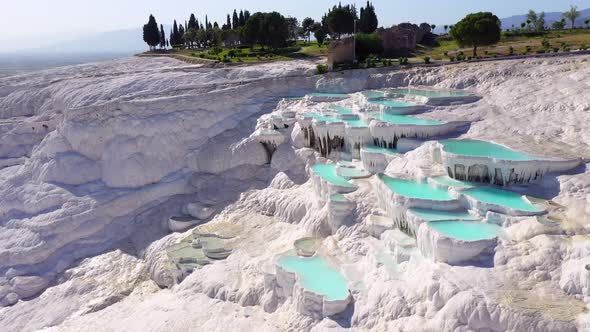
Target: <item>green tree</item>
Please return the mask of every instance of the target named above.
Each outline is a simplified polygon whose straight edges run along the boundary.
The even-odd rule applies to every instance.
[[[259,35],[259,42],[263,45],[275,49],[286,45],[286,42],[289,37],[289,28],[288,23],[284,16],[277,12],[272,12],[263,14],[263,20],[260,28]]]
[[[160,33],[159,31],[160,40],[159,45],[161,49],[164,49],[166,46],[166,41],[164,29],[162,23],[160,26]]]
[[[339,40],[342,34],[352,34],[354,31],[354,22],[356,18],[356,10],[352,7],[350,5],[344,6],[339,5],[338,7],[334,7],[327,13],[325,21],[331,36],[335,36]]]
[[[308,17],[306,17],[302,22],[302,29],[306,36],[307,37],[307,41],[310,42],[311,36],[311,34],[314,28],[315,22],[312,18]]]
[[[160,32],[158,28],[158,25],[153,15],[149,15],[148,23],[143,26],[143,39],[148,45],[151,51],[160,43]]]
[[[373,33],[369,34],[363,33],[357,33],[356,36],[356,54],[362,61],[371,54],[376,55],[383,53],[383,41],[380,35]]]
[[[577,7],[572,5],[571,7],[570,5],[570,10],[567,11],[562,14],[564,18],[569,19],[567,20],[571,21],[571,28],[574,29],[575,27],[575,21],[579,18],[581,14]]]
[[[186,44],[185,35],[185,30],[182,24],[181,24],[178,29],[179,39],[179,43],[177,44],[181,47]]]
[[[359,26],[359,30],[364,33],[372,33],[377,29],[378,25],[378,21],[373,4],[367,1],[366,7],[360,9],[360,16],[358,24]]]
[[[556,21],[552,23],[552,28],[557,30],[561,30],[565,28],[565,19],[562,18],[560,21]]]
[[[244,42],[252,48],[259,42],[259,37],[262,23],[264,15],[258,12],[251,16],[246,22],[243,28],[242,35]]]
[[[537,31],[541,31],[545,30],[545,12],[541,12],[538,17],[536,22],[535,23],[535,30]]]
[[[327,34],[326,32],[321,25],[322,24],[316,23],[316,28],[314,31],[314,38],[316,39],[319,46],[322,46],[327,36]]]
[[[443,26],[445,33],[447,33],[449,26],[448,25],[445,25]]]
[[[536,27],[538,18],[537,13],[533,10],[531,8],[527,14],[526,19],[527,17],[527,24],[529,25],[533,24],[532,25]]]
[[[246,19],[245,21],[245,19],[243,10],[240,10],[238,22],[239,27],[243,27],[245,24]]]
[[[287,17],[286,20],[288,28],[288,39],[291,40],[297,40],[297,38],[299,34],[299,29],[300,27],[297,18],[293,17]]]
[[[198,29],[197,21],[195,15],[193,14],[191,14],[188,23],[188,30],[194,29],[194,30]]]
[[[455,24],[451,30],[451,34],[460,46],[473,46],[473,57],[477,56],[477,47],[480,46],[491,45],[496,43],[500,40],[501,34],[501,23],[498,17],[489,12],[481,12],[468,15],[456,24]]]
[[[231,28],[234,29],[238,29],[240,27],[239,24],[239,17],[237,13],[236,9],[234,9],[232,17],[232,23]],[[229,22],[229,14],[228,16],[228,24]]]
[[[586,19],[584,22],[584,23],[586,26],[586,28],[590,28],[590,19]]]
[[[246,21],[247,22],[251,15],[249,11],[247,10],[245,10],[244,13],[244,21],[245,19],[244,23],[244,25]]]

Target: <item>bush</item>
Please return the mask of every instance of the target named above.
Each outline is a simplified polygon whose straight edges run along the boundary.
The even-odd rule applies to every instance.
[[[551,47],[551,46],[548,39],[547,38],[543,38],[542,43],[542,47],[546,49],[552,48]]]
[[[554,53],[558,53],[559,51],[559,47],[553,47],[553,51]]]
[[[585,44],[581,44],[579,48],[581,50],[588,50],[588,46]]]
[[[544,49],[539,49],[535,52],[538,54],[545,54],[546,52],[546,50]]]
[[[424,57],[423,58],[425,64],[430,64],[431,62],[431,58],[429,56],[426,56]]]
[[[530,45],[527,45],[525,50],[525,54],[527,54],[531,52],[532,48]]]
[[[570,52],[571,50],[572,49],[568,46],[565,46],[563,49],[564,52]]]
[[[362,33],[358,33],[356,36],[356,53],[359,59],[363,60],[371,54],[381,54],[383,51],[383,42],[381,36],[375,33],[368,34]]]
[[[200,58],[205,58],[205,54],[201,53],[198,55]]]
[[[408,65],[408,58],[402,57],[398,59],[399,63],[399,64],[403,66]]]
[[[455,57],[454,56],[450,56],[449,58],[450,62],[454,62],[455,61]]]
[[[328,68],[327,65],[319,64],[316,67],[316,74],[320,75],[328,72]]]
[[[515,50],[514,47],[510,46],[509,49],[509,55],[514,55]]]
[[[227,56],[230,56],[228,57],[232,58],[236,56],[236,54],[235,50],[231,49],[233,50],[229,50]]]

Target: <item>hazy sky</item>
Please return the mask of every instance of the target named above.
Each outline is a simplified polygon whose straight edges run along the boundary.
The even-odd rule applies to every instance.
[[[0,51],[35,46],[41,46],[100,32],[140,27],[146,22],[149,14],[154,14],[158,22],[167,25],[175,18],[183,22],[188,19],[191,12],[195,13],[200,22],[204,17],[206,12],[211,19],[222,23],[228,10],[244,8],[251,12],[276,10],[286,15],[294,16],[300,19],[309,16],[316,19],[338,1],[324,0],[233,0],[213,1],[191,0],[8,0],[0,0]],[[482,10],[491,11],[500,17],[504,17],[521,14],[532,8],[538,11],[563,11],[571,5],[576,5],[581,9],[590,8],[590,0],[403,0],[373,0],[380,24],[387,26],[397,23],[409,21],[417,23],[426,22],[438,24],[453,23],[468,13]],[[357,1],[358,7],[365,2]]]

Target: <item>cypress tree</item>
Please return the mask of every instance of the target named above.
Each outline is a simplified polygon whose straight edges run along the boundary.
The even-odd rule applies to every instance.
[[[234,9],[232,19],[232,28],[234,29],[238,29],[239,27],[239,18],[236,9]]]
[[[365,8],[361,8],[360,12],[359,27],[360,31],[364,33],[372,33],[377,29],[378,25],[378,21],[373,4],[368,1]]]
[[[226,23],[223,27],[223,30],[228,30],[232,28],[232,26],[230,16],[231,15],[227,14]]]
[[[209,28],[209,24],[207,15],[206,14],[205,21],[205,29],[208,30]]]
[[[180,36],[178,26],[176,20],[174,20],[172,32],[170,39],[170,42],[173,48],[175,47],[179,47],[181,42],[180,40]]]
[[[217,22],[214,22],[213,27],[215,29],[219,29],[219,26]]]
[[[245,10],[244,13],[244,25],[247,22],[250,17],[251,16],[249,11],[247,10]]]
[[[190,17],[188,24],[188,30],[194,30],[198,29],[197,21],[195,15],[193,14],[191,14]]]
[[[238,22],[238,26],[241,27],[243,27],[245,24],[245,19],[243,10],[240,10]]]
[[[159,33],[160,37],[160,41],[159,45],[161,49],[164,49],[166,46],[166,41],[165,34],[162,23],[160,26],[160,31]]]
[[[182,24],[179,27],[178,45],[183,46],[185,42],[185,38],[184,33],[185,35],[185,30]]]
[[[160,32],[158,28],[158,25],[153,15],[150,15],[149,18],[148,23],[143,26],[143,39],[148,45],[151,51],[160,43]]]

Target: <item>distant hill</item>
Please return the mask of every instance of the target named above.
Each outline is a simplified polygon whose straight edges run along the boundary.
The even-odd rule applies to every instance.
[[[520,27],[521,23],[526,22],[526,14],[524,14],[501,19],[503,29],[511,29],[513,25],[516,27]],[[563,12],[546,12],[545,15],[546,26],[551,27],[552,23],[561,20]],[[576,26],[584,26],[583,21],[590,18],[590,9],[580,10],[581,15],[576,22]],[[566,20],[566,27],[571,27],[571,23]],[[539,12],[536,13],[539,14]]]

